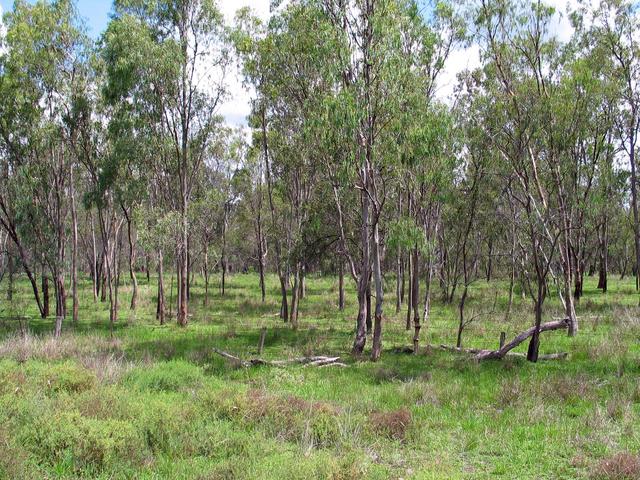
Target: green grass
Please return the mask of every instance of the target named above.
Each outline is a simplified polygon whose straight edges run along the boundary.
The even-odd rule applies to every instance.
[[[154,320],[155,284],[141,280],[139,309],[128,310],[130,292],[125,284],[120,291],[121,311],[113,339],[109,338],[108,304],[93,303],[89,282],[83,280],[79,325],[65,321],[63,338],[52,340],[53,319],[29,321],[30,336],[21,339],[12,320],[0,320],[0,478],[270,479],[359,478],[478,479],[638,478],[633,462],[640,448],[640,322],[633,280],[610,279],[610,292],[599,293],[592,278],[586,279],[585,296],[577,307],[582,324],[576,339],[559,332],[543,333],[541,352],[569,351],[570,359],[530,364],[517,357],[477,364],[464,355],[441,351],[439,344],[455,344],[457,308],[435,300],[430,323],[422,331],[423,352],[416,356],[394,351],[411,343],[412,332],[404,330],[404,311],[396,316],[392,295],[386,298],[383,358],[378,364],[350,358],[356,306],[354,290],[348,290],[346,311],[337,310],[337,278],[308,278],[307,297],[301,302],[300,327],[296,332],[278,319],[278,288],[276,278],[269,277],[267,303],[261,303],[256,275],[232,275],[225,296],[213,291],[207,309],[203,305],[203,282],[198,279],[192,290],[190,326],[181,329],[172,322],[161,327]],[[505,323],[506,287],[502,282],[478,283],[473,285],[467,313],[489,312],[498,290],[497,312],[483,316],[464,333],[464,347],[495,348],[502,330],[510,337],[532,324],[531,303],[518,297],[510,321]],[[279,359],[306,354],[337,354],[349,367],[306,368],[301,366],[238,368],[212,352],[213,346],[247,358],[255,357],[261,327],[268,327],[263,358]],[[20,280],[13,303],[0,302],[0,317],[36,314],[26,281]],[[562,315],[558,300],[551,297],[544,312],[547,319]]]

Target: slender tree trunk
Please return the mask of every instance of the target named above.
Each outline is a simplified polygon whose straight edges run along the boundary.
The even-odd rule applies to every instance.
[[[408,276],[407,304],[407,308],[405,325],[405,329],[408,331],[410,330],[411,326],[413,302],[414,282],[414,277],[413,256],[409,252],[408,259],[408,266],[407,270]]]
[[[630,129],[630,141],[629,158],[631,174],[631,199],[633,216],[633,220],[635,255],[635,266],[636,290],[640,289],[640,218],[638,210],[637,189],[637,179],[635,153],[635,115],[632,115],[632,125]]]
[[[287,290],[287,280],[284,274],[280,271],[279,276],[281,291],[281,300],[280,317],[286,322],[288,321],[289,311],[288,305]]]
[[[492,278],[493,268],[493,241],[490,239],[488,242],[488,247],[487,268],[487,275],[486,279],[488,283],[491,282]]]
[[[129,249],[129,271],[132,284],[132,294],[130,306],[131,311],[136,309],[138,293],[138,284],[135,271],[136,249],[133,230],[132,227],[132,219],[128,211],[123,207],[122,207],[127,224],[127,234]]]
[[[291,302],[290,319],[290,323],[293,329],[298,329],[298,309],[300,296],[301,266],[299,261],[296,264],[294,275],[294,284],[292,289]]]
[[[372,296],[371,287],[371,280],[370,280],[367,288],[366,295],[367,310],[366,323],[366,331],[367,335],[371,334],[373,328],[372,315],[372,304],[371,300]]]
[[[600,243],[600,252],[599,273],[599,277],[598,284],[597,288],[602,289],[603,293],[607,293],[607,284],[608,262],[608,218],[605,217],[602,227],[602,235]]]
[[[261,205],[261,200],[258,207],[256,224],[257,244],[258,261],[259,281],[261,293],[261,300],[264,304],[266,297],[265,274],[264,255],[265,257],[264,248],[264,244],[262,232]],[[261,198],[261,192],[260,195]]]
[[[164,286],[164,272],[163,265],[164,261],[162,249],[158,249],[158,289],[157,300],[156,319],[160,321],[160,325],[164,325],[165,321],[165,309]]]
[[[465,324],[464,310],[468,293],[468,286],[465,281],[464,289],[459,302],[459,322],[457,335],[456,348],[462,348],[462,337]]]
[[[98,299],[98,294],[99,278],[98,267],[97,252],[95,230],[94,225],[93,214],[91,211],[90,216],[90,223],[92,243],[92,260],[91,265],[92,287],[92,291],[93,295],[94,303],[97,303]]]
[[[72,237],[71,281],[72,285],[72,320],[74,324],[78,323],[79,300],[78,295],[78,224],[77,209],[75,195],[75,190],[73,174],[73,166],[71,172],[70,190],[71,196]]]
[[[415,247],[412,254],[413,256],[413,287],[411,296],[413,305],[412,307],[413,313],[414,336],[413,337],[414,353],[417,354],[419,345],[419,336],[421,328],[419,307],[419,280],[420,276],[419,259],[419,255],[417,247]]]
[[[339,263],[339,296],[338,301],[339,311],[343,311],[345,306],[344,301],[345,297],[344,292],[344,260],[340,258]]]
[[[48,317],[50,313],[50,309],[49,286],[49,281],[48,274],[43,266],[41,281],[42,294],[43,302],[43,318]]]
[[[539,346],[540,326],[542,323],[542,309],[545,293],[545,288],[546,288],[544,279],[538,276],[537,283],[537,297],[534,305],[535,315],[535,329],[530,341],[527,354],[527,360],[531,362],[538,362]]]
[[[374,362],[380,358],[382,349],[382,328],[383,306],[383,295],[382,274],[380,252],[380,243],[379,226],[377,221],[373,228],[373,278],[375,287],[376,297],[375,305],[374,326],[371,357]]]
[[[358,313],[356,325],[356,333],[352,350],[354,355],[360,355],[363,353],[366,341],[366,327],[368,311],[367,304],[367,293],[370,281],[370,244],[369,237],[370,227],[369,223],[370,207],[370,200],[367,193],[361,191],[361,224],[360,241],[362,252],[360,277],[358,279]],[[365,165],[361,170],[363,185],[368,187],[368,172]]]
[[[431,301],[431,288],[433,277],[433,258],[432,254],[429,254],[429,261],[427,267],[427,271],[425,291],[425,295],[423,315],[423,327],[426,328],[430,317]],[[414,353],[417,353],[417,345],[414,344]]]
[[[208,252],[208,247],[205,247],[204,252],[204,272],[205,288],[205,292],[204,305],[208,307],[209,297],[209,275]]]
[[[186,178],[182,180],[185,184],[182,190],[182,210],[181,243],[179,251],[178,299],[178,305],[177,324],[185,327],[188,323],[188,298],[187,294],[188,272],[188,201],[186,191]],[[184,155],[187,154],[185,149]]]
[[[15,262],[12,255],[9,252],[8,257],[8,277],[7,300],[12,303],[14,292],[14,282],[15,266]]]
[[[402,263],[401,252],[399,248],[398,250],[396,262],[396,314],[400,313],[402,304],[402,296],[401,292],[402,288],[401,286],[402,280]]]

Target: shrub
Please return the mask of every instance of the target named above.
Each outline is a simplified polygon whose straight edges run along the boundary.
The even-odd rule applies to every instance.
[[[25,373],[28,379],[32,379],[37,386],[49,392],[60,392],[77,393],[85,391],[95,387],[97,380],[94,374],[73,361],[65,361],[61,363],[44,363],[36,362],[28,363],[25,367]]]
[[[99,420],[82,417],[76,410],[57,414],[42,415],[31,424],[24,427],[21,437],[22,441],[42,463],[54,464],[70,459],[75,470],[98,470],[111,463],[137,464],[145,457],[144,444],[132,425],[126,421],[116,420]]]
[[[640,457],[626,452],[621,452],[609,457],[602,459],[597,465],[592,473],[591,478],[599,480],[635,480],[640,478]]]
[[[15,480],[33,478],[32,474],[29,472],[27,460],[28,460],[27,452],[15,445],[11,439],[10,435],[4,428],[0,428],[0,478],[15,479]]]
[[[412,417],[410,411],[404,407],[400,409],[386,412],[375,412],[370,415],[370,424],[373,431],[377,434],[382,435],[388,438],[396,440],[403,440],[412,422]]]
[[[160,391],[181,391],[198,387],[203,383],[204,377],[202,370],[198,367],[181,360],[171,360],[173,361],[164,362],[153,365],[151,367],[137,368],[131,371],[126,377],[128,383],[132,384],[141,390]]]

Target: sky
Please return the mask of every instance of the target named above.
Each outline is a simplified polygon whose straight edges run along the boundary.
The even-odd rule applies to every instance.
[[[228,83],[230,94],[229,99],[222,105],[220,112],[225,118],[228,124],[239,127],[246,125],[246,117],[250,109],[249,105],[250,95],[244,88],[240,77],[237,72],[237,68],[233,68],[229,74]],[[452,95],[457,74],[467,68],[474,68],[480,64],[478,46],[472,46],[467,49],[460,49],[452,52],[447,62],[445,71],[441,75],[437,94],[444,101]],[[97,39],[107,26],[112,6],[112,0],[77,0],[77,6],[81,16],[86,20],[89,29],[88,34]],[[263,19],[267,19],[269,15],[269,6],[270,0],[218,0],[218,4],[225,16],[228,23],[232,22],[236,10],[242,7],[249,6]],[[556,16],[555,23],[553,27],[561,40],[567,40],[572,33],[566,14]],[[547,0],[547,3],[553,5],[558,12],[565,12],[567,5],[576,6],[578,0]],[[10,10],[13,4],[13,0],[0,0],[0,12]],[[590,0],[591,4],[598,0]]]

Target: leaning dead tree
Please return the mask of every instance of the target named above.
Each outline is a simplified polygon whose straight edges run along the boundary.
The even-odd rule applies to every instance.
[[[497,350],[480,350],[475,355],[475,359],[479,361],[490,359],[502,359],[512,350],[529,338],[533,336],[536,329],[535,325],[527,330],[519,334],[511,341],[505,344]],[[539,332],[541,333],[547,331],[559,330],[568,328],[570,324],[569,318],[565,318],[549,322],[539,325]]]

